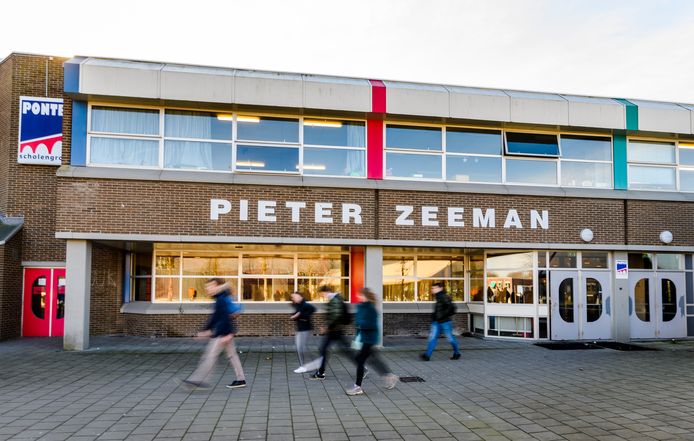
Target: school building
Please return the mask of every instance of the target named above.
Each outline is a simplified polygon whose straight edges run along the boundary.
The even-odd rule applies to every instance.
[[[452,86],[87,57],[64,58],[14,53],[0,63],[0,338],[64,335],[65,349],[85,349],[90,335],[191,336],[203,323],[211,307],[203,282],[212,276],[225,278],[246,310],[239,320],[240,335],[292,335],[288,294],[298,290],[316,302],[318,287],[327,283],[352,300],[357,289],[367,285],[382,297],[384,335],[424,335],[429,330],[432,282],[443,281],[458,306],[456,329],[488,337],[539,340],[617,340],[686,338],[694,335],[694,105],[626,99]]]

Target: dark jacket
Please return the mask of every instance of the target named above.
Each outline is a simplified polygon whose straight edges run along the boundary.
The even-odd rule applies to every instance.
[[[329,300],[326,306],[326,325],[329,331],[334,331],[341,330],[343,326],[343,317],[345,309],[344,301],[340,294],[336,294],[333,298]]]
[[[378,313],[372,302],[362,302],[357,305],[355,324],[360,336],[361,342],[365,344],[374,344],[378,343],[379,319]]]
[[[436,294],[436,300],[434,310],[432,314],[432,321],[439,323],[444,323],[450,321],[455,313],[456,309],[454,305],[450,296],[443,290]]]
[[[305,299],[297,304],[293,304],[294,310],[295,308],[295,313],[300,313],[296,321],[296,328],[298,332],[305,331],[309,331],[313,329],[311,317],[316,310],[314,306],[309,303]]]
[[[212,331],[212,337],[224,336],[235,333],[235,327],[230,316],[232,312],[230,308],[230,303],[227,297],[231,294],[228,288],[223,288],[214,296],[215,302],[214,307],[214,311],[209,318],[204,329]]]

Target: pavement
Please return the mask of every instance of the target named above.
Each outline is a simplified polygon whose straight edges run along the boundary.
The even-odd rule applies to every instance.
[[[425,382],[399,383],[395,390],[387,390],[374,371],[364,382],[365,395],[349,397],[343,391],[353,384],[355,368],[345,357],[331,356],[325,381],[315,381],[291,371],[298,365],[291,338],[239,338],[237,344],[249,384],[245,389],[228,390],[223,386],[233,380],[233,370],[221,358],[209,379],[211,389],[188,391],[178,383],[194,370],[205,343],[191,339],[154,339],[112,336],[92,338],[92,348],[83,352],[62,352],[61,339],[31,338],[0,342],[0,440],[164,440],[224,440],[247,439],[290,440],[521,440],[637,440],[694,439],[694,341],[644,343],[654,351],[625,352],[610,349],[550,350],[524,342],[461,338],[463,357],[451,362],[449,344],[442,338],[431,362],[417,359],[426,340],[411,338],[387,338],[381,354],[397,375],[421,377]]]

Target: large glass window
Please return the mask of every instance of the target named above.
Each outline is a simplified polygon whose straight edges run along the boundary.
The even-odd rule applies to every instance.
[[[155,167],[158,165],[159,147],[159,141],[155,140],[141,139],[99,137],[93,136],[90,139],[90,163],[97,165],[124,165],[150,167]]]
[[[240,171],[252,171],[294,173],[299,173],[299,148],[249,145],[243,145],[239,144],[237,147],[236,164],[236,169]]]
[[[165,114],[164,129],[165,138],[164,147],[164,168],[229,171],[232,169],[232,141],[233,123],[230,119],[218,114],[211,113],[175,110],[167,110]]]
[[[541,185],[557,185],[557,161],[514,159],[506,158],[506,181],[510,183]]]
[[[94,132],[135,135],[159,135],[159,125],[160,111],[148,109],[122,108],[98,106],[93,106],[91,114],[91,131]]]
[[[679,187],[680,191],[690,192],[694,191],[694,143],[688,143],[680,142],[678,145],[679,167]]]
[[[440,179],[442,170],[441,155],[428,155],[387,152],[386,157],[386,177],[396,177],[426,179]]]
[[[533,252],[496,252],[487,254],[487,301],[491,303],[520,303],[533,304]]]
[[[612,146],[610,138],[589,136],[571,135],[561,135],[561,186],[604,188],[612,187]]]
[[[237,139],[248,141],[295,143],[299,143],[299,120],[284,118],[237,115]]]
[[[365,123],[358,121],[323,120],[305,119],[303,124],[304,130],[304,145],[309,147],[305,147],[303,153],[303,174],[360,177],[365,177]]]
[[[551,134],[529,133],[524,133],[506,132],[506,150],[507,154],[514,155],[545,156],[549,156],[554,157],[559,156],[559,147],[557,135]]]
[[[502,168],[501,164],[502,140],[501,132],[497,131],[455,128],[446,128],[446,178],[451,181],[468,182],[500,183],[502,179]]]
[[[431,290],[432,284],[436,282],[444,283],[447,291],[454,301],[464,301],[465,259],[463,254],[455,254],[439,250],[415,249],[386,249],[384,253],[383,268],[384,301],[408,302],[415,301],[433,301]]]
[[[442,127],[430,127],[387,125],[386,130],[386,177],[393,177],[423,179],[442,179]],[[407,149],[421,152],[420,154],[406,153]]]
[[[675,143],[669,142],[657,142],[633,140],[629,140],[627,151],[627,156],[629,164],[628,169],[628,180],[630,189],[665,190],[676,190],[677,186],[676,177],[676,156]]]
[[[442,151],[442,129],[438,127],[403,126],[397,125],[387,125],[386,130],[386,147],[390,148],[409,149],[427,151]]]
[[[289,301],[289,294],[298,290],[308,300],[320,300],[318,292],[320,286],[327,285],[349,298],[349,254],[338,247],[323,247],[320,253],[313,252],[310,247],[279,247],[279,252],[268,252],[275,246],[247,245],[181,245],[157,244],[155,248],[155,302],[211,302],[204,289],[205,282],[212,277],[222,277],[230,286],[234,298],[243,301]],[[234,248],[245,248],[241,252]]]

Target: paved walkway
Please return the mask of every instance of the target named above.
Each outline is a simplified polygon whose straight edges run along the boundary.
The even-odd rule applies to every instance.
[[[249,384],[247,388],[230,391],[223,386],[233,379],[233,371],[220,360],[210,380],[212,389],[189,392],[176,383],[194,369],[203,346],[192,339],[145,339],[126,337],[93,338],[91,350],[77,354],[60,351],[60,339],[26,339],[0,343],[0,439],[82,440],[237,439],[307,440],[440,439],[498,440],[505,439],[601,439],[605,440],[694,439],[694,342],[648,344],[659,351],[623,352],[607,349],[559,351],[540,348],[524,342],[500,342],[463,338],[463,359],[450,362],[450,351],[444,339],[431,362],[420,362],[417,357],[426,340],[389,338],[383,355],[397,374],[425,378],[425,383],[400,383],[395,390],[386,390],[374,374],[364,381],[365,396],[347,397],[343,390],[353,383],[354,367],[342,357],[332,356],[326,381],[315,381],[291,372],[297,361],[289,338],[241,338],[239,348]]]

